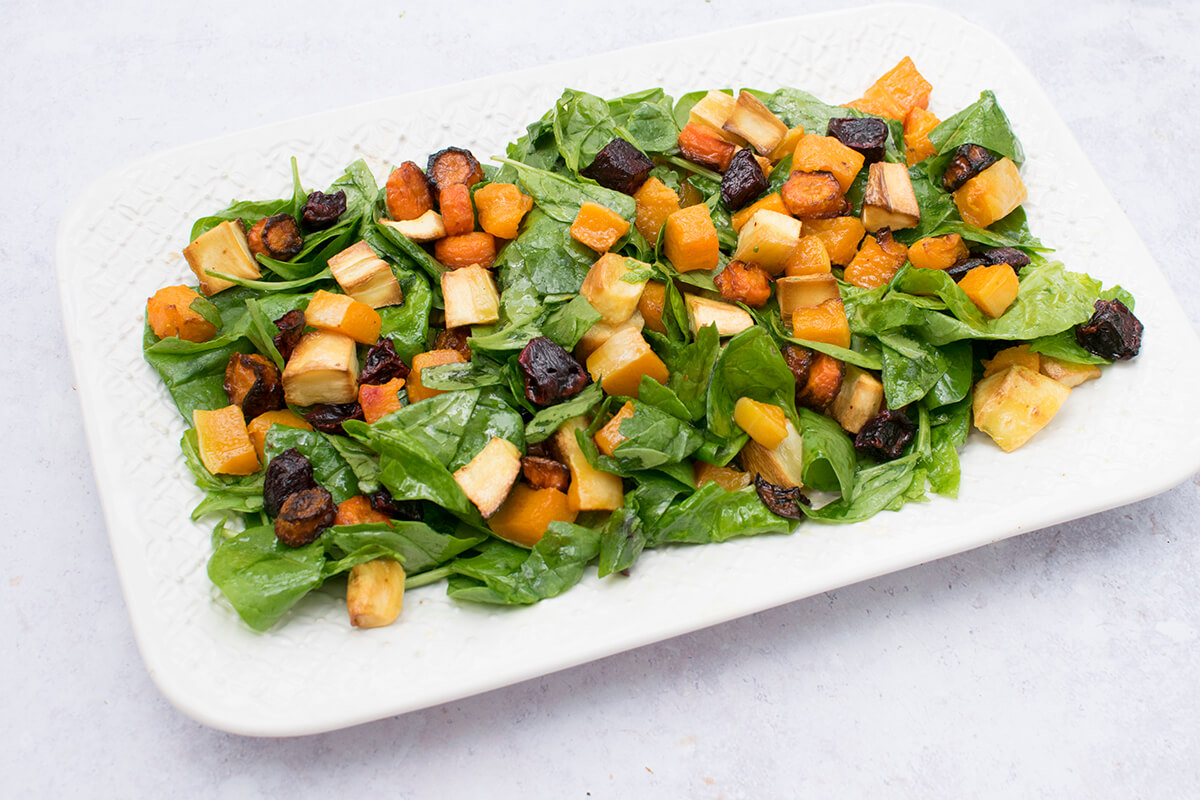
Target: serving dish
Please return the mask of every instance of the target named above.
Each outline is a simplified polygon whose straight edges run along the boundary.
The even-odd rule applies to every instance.
[[[1149,496],[1168,488],[1200,469],[1200,430],[1178,426],[1176,408],[1197,395],[1199,370],[1200,344],[1160,272],[1031,75],[1001,41],[950,13],[918,7],[892,6],[790,19],[532,69],[311,116],[163,153],[124,167],[79,195],[61,226],[58,245],[59,281],[68,338],[113,551],[142,654],[156,683],[173,703],[206,725],[250,735],[295,735],[338,728],[467,696]],[[189,522],[188,513],[200,497],[178,451],[183,422],[140,351],[144,301],[159,286],[189,278],[181,254],[192,220],[237,198],[287,195],[288,159],[297,156],[306,187],[323,187],[352,159],[363,156],[381,181],[389,165],[456,143],[484,157],[501,151],[569,85],[608,97],[658,85],[675,95],[698,88],[796,86],[831,102],[850,100],[906,54],[934,86],[931,108],[943,117],[975,100],[982,89],[994,89],[1025,146],[1030,225],[1067,265],[1132,290],[1147,331],[1142,356],[1077,389],[1052,424],[1026,447],[1007,456],[976,432],[962,452],[963,484],[958,501],[940,498],[852,526],[803,525],[796,534],[647,552],[631,578],[588,579],[562,597],[527,608],[488,608],[451,602],[438,585],[412,591],[398,624],[371,632],[350,629],[336,591],[317,592],[267,635],[243,625],[206,578],[210,525]]]

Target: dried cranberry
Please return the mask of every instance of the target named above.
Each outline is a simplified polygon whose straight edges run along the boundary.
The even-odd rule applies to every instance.
[[[1020,249],[1009,247],[991,248],[983,251],[978,255],[989,265],[994,265],[1002,263],[1006,263],[1015,270],[1019,270],[1031,263],[1030,257]]]
[[[292,352],[302,337],[306,323],[304,311],[298,310],[291,310],[273,322],[280,331],[273,338],[273,343],[285,361],[291,357]]]
[[[720,185],[721,200],[732,211],[740,210],[751,203],[768,189],[768,181],[752,150],[745,148],[735,153],[722,177]]]
[[[960,281],[970,270],[980,266],[987,266],[989,263],[982,258],[964,258],[958,260],[950,267],[945,270],[946,274],[956,282]]]
[[[810,501],[802,494],[800,487],[784,487],[773,484],[762,478],[761,474],[755,474],[754,485],[760,499],[769,510],[776,515],[787,519],[798,520],[803,517],[803,513],[800,509],[802,505],[807,506],[811,505]]]
[[[394,519],[405,521],[421,521],[423,517],[423,512],[420,502],[415,500],[396,501],[385,487],[382,487],[367,497],[373,510],[385,514]]]
[[[554,459],[535,456],[526,456],[521,459],[522,474],[525,479],[534,489],[553,488],[566,493],[569,486],[569,469],[566,465]]]
[[[942,180],[943,188],[948,192],[954,192],[970,179],[989,167],[997,161],[996,157],[986,149],[976,144],[964,144],[956,149],[953,156],[944,171]]]
[[[275,456],[270,462],[265,473],[263,495],[264,509],[270,517],[277,517],[284,502],[290,495],[303,490],[316,487],[312,466],[308,459],[294,447]]]
[[[580,174],[595,181],[604,187],[630,195],[634,194],[648,178],[654,164],[648,156],[631,143],[617,136],[600,151],[592,162],[581,170]]]
[[[302,212],[302,223],[311,230],[321,230],[332,226],[347,209],[346,195],[342,189],[329,194],[314,190],[309,196]]]
[[[331,434],[344,434],[342,423],[349,420],[364,420],[363,410],[358,402],[352,402],[341,404],[320,404],[313,406],[309,412],[303,416],[316,430]]]
[[[284,544],[293,547],[300,547],[311,543],[316,540],[325,529],[333,525],[336,519],[336,507],[329,491],[318,486],[294,493],[285,500],[274,523],[275,535]]]
[[[1137,355],[1140,349],[1143,325],[1121,301],[1096,300],[1094,313],[1086,323],[1075,326],[1075,338],[1079,345],[1095,355],[1111,360],[1127,360]]]
[[[582,366],[560,346],[546,337],[538,337],[531,340],[521,352],[518,358],[518,364],[524,377],[526,397],[534,404],[545,406],[556,404],[576,395],[583,390],[589,381],[589,376]]]
[[[358,376],[358,383],[363,384],[382,385],[395,378],[407,378],[410,372],[409,368],[396,352],[392,340],[385,337],[370,348],[364,360],[364,365]]]
[[[878,461],[890,461],[900,457],[904,449],[912,440],[915,434],[915,426],[901,410],[884,410],[866,422],[855,438],[854,447],[858,452],[871,457]]]
[[[862,154],[867,164],[882,161],[884,154],[884,149],[888,134],[887,124],[882,119],[848,117],[831,119],[828,124],[826,135],[837,138],[842,144]]]

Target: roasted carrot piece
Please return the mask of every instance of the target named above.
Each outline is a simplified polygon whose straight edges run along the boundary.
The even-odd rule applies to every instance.
[[[439,207],[448,236],[458,236],[471,233],[474,229],[474,214],[471,202],[470,188],[464,184],[453,184],[439,191]]]
[[[395,220],[414,220],[433,208],[433,199],[425,176],[418,165],[411,161],[406,161],[391,172],[386,184],[386,205],[389,216]]]
[[[621,237],[629,232],[631,224],[613,210],[594,202],[584,201],[570,228],[570,235],[576,240],[600,254],[607,253]]]
[[[451,185],[464,184],[469,187],[483,180],[484,174],[478,161],[469,150],[456,147],[449,147],[431,155],[428,160],[426,172],[429,181],[437,192]]]
[[[811,172],[793,171],[781,189],[782,201],[791,215],[800,218],[830,218],[844,215],[850,212],[851,206],[844,196],[839,181],[831,172],[825,171]]]
[[[807,374],[807,379],[802,387],[798,387],[796,399],[798,404],[811,409],[821,411],[828,407],[838,395],[845,373],[845,362],[823,353],[815,352]]]
[[[336,517],[334,522],[335,526],[365,524],[382,522],[386,523],[391,520],[387,515],[371,507],[369,499],[364,495],[356,495],[338,504]]]
[[[681,155],[692,162],[724,172],[727,168],[737,149],[735,145],[722,139],[717,135],[706,130],[702,126],[689,122],[679,134],[678,141]]]
[[[401,408],[402,404],[399,399],[399,393],[405,385],[405,378],[396,377],[383,384],[359,384],[358,400],[363,412],[364,421],[371,424]]]
[[[762,307],[771,297],[771,281],[768,272],[762,267],[756,264],[749,264],[739,261],[731,261],[722,272],[715,277],[714,282],[722,297],[733,302],[740,302],[752,307]]]
[[[435,241],[435,258],[445,266],[452,269],[474,265],[490,268],[495,261],[496,251],[495,239],[491,234],[484,232],[474,232],[456,236],[448,236]]]
[[[512,239],[518,235],[520,223],[533,206],[532,198],[522,193],[516,185],[509,183],[491,183],[480,188],[473,194],[480,227],[486,232],[499,238]]]

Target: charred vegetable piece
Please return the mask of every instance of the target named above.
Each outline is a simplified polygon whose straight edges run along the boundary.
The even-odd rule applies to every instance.
[[[945,271],[955,282],[959,282],[965,275],[973,269],[980,266],[987,266],[988,262],[982,258],[965,258],[957,261]]]
[[[456,350],[467,362],[471,360],[472,354],[469,342],[472,330],[468,327],[464,326],[447,329],[439,332],[436,338],[434,349],[439,350]]]
[[[634,194],[648,178],[654,164],[648,156],[631,143],[617,136],[600,151],[592,162],[580,171],[581,175],[595,181],[604,187],[630,195]]]
[[[803,385],[797,384],[796,401],[798,405],[818,411],[825,411],[838,396],[845,376],[845,364],[841,361],[824,353],[814,352],[813,361]]]
[[[565,493],[568,489],[570,475],[568,467],[559,461],[544,457],[526,456],[521,459],[522,473],[526,481],[535,489],[552,488]]]
[[[298,309],[287,312],[273,322],[280,331],[273,338],[273,343],[284,360],[288,360],[303,335],[306,322],[304,312]]]
[[[396,501],[386,488],[382,487],[368,496],[371,508],[392,518],[404,521],[420,521],[424,518],[420,501],[414,500]]]
[[[302,212],[301,220],[306,228],[313,230],[321,230],[332,226],[347,210],[346,197],[344,190],[338,190],[337,192],[326,194],[316,190],[310,194]]]
[[[286,499],[296,492],[317,487],[311,463],[299,450],[292,448],[281,453],[271,460],[266,470],[263,493],[264,509],[269,516],[277,517]]]
[[[771,296],[771,279],[766,270],[757,264],[749,264],[739,261],[731,261],[722,272],[714,278],[714,282],[722,297],[733,302],[740,302],[752,307],[761,307],[767,303]]]
[[[1120,300],[1096,300],[1094,313],[1088,321],[1075,327],[1075,337],[1080,346],[1098,356],[1112,360],[1128,360],[1138,355],[1144,326]]]
[[[748,149],[743,149],[735,153],[722,178],[720,186],[721,198],[730,211],[737,211],[750,204],[768,189],[768,180],[752,151]]]
[[[518,364],[525,380],[525,396],[533,403],[544,406],[556,404],[576,395],[588,384],[588,374],[581,364],[556,343],[545,337],[536,337],[527,344],[518,357]]]
[[[762,478],[761,474],[755,474],[754,483],[757,494],[766,507],[773,513],[786,519],[801,520],[804,515],[800,509],[801,505],[808,506],[812,504],[802,493],[798,486],[784,487],[773,484]]]
[[[828,123],[826,135],[835,137],[843,144],[862,154],[868,164],[883,160],[884,148],[888,134],[887,124],[879,118],[832,118]]]
[[[261,254],[276,260],[287,261],[299,254],[303,247],[303,237],[296,221],[290,214],[282,213],[258,221],[247,231],[247,242],[251,252],[255,255]]]
[[[781,188],[781,196],[786,209],[792,216],[800,218],[831,218],[848,214],[851,210],[851,205],[844,196],[837,178],[832,173],[825,171],[812,172],[794,171]]]
[[[956,149],[953,157],[947,165],[943,174],[942,183],[944,189],[948,192],[954,192],[967,181],[989,167],[997,161],[996,157],[985,148],[975,144],[964,144]]]
[[[284,396],[278,368],[267,357],[257,354],[233,353],[226,366],[223,386],[232,404],[240,406],[247,419],[252,419],[263,413],[285,407]]]
[[[1031,261],[1028,255],[1019,249],[1010,247],[1001,247],[983,250],[979,255],[987,265],[1006,263],[1017,270],[1029,265]]]
[[[305,419],[317,430],[331,434],[345,434],[341,424],[348,420],[365,420],[360,403],[354,402],[335,404],[317,404],[305,415]]]
[[[392,341],[385,337],[370,348],[364,360],[364,365],[358,376],[358,383],[380,385],[396,378],[407,378],[410,371],[408,366],[396,352]]]
[[[336,518],[336,507],[329,491],[318,486],[294,493],[285,500],[274,523],[276,537],[287,546],[300,547],[311,543],[316,540],[325,529],[333,525]]]
[[[713,129],[695,123],[689,122],[678,135],[677,140],[680,153],[687,160],[723,172],[727,169],[737,149],[735,145],[722,138]]]
[[[484,174],[478,161],[469,150],[456,147],[449,147],[431,155],[427,161],[426,178],[437,194],[452,185],[463,184],[469,187],[483,180]]]
[[[866,422],[854,439],[855,450],[878,461],[890,461],[900,457],[904,449],[915,436],[915,424],[901,410],[884,410]]]

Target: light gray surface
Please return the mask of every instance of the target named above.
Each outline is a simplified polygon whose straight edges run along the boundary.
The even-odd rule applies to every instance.
[[[108,14],[82,14],[67,2],[5,8],[0,61],[7,76],[2,147],[8,162],[0,251],[10,284],[1,301],[14,356],[0,362],[8,419],[0,477],[10,511],[8,558],[0,578],[3,700],[0,763],[8,788],[84,796],[341,795],[368,788],[402,797],[452,797],[483,788],[493,796],[726,797],[885,795],[1187,796],[1200,786],[1199,534],[1194,523],[1200,503],[1195,479],[1160,497],[485,695],[337,733],[294,740],[251,740],[214,732],[178,713],[157,693],[136,651],[100,513],[59,320],[51,244],[69,198],[109,169],[147,153],[305,113],[580,55],[817,10],[817,3],[617,2],[538,11],[537,3],[380,5],[369,11],[293,2],[284,21],[246,4],[178,9],[115,2]],[[1039,2],[983,6],[943,3],[1005,39],[1037,76],[1183,300],[1194,325],[1200,317],[1187,218],[1196,163],[1198,6],[1186,3],[1075,3],[1045,15]]]

